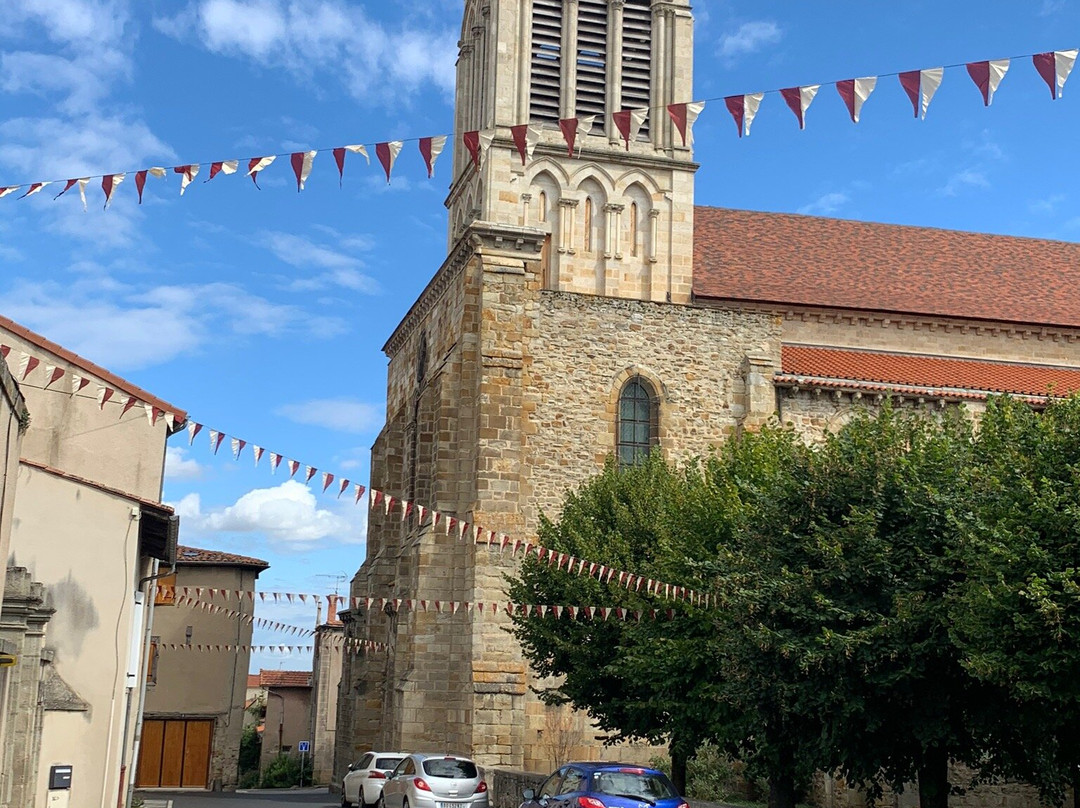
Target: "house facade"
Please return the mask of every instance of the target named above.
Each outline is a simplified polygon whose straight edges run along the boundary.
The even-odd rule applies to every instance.
[[[15,492],[2,623],[5,630],[21,622],[25,627],[24,659],[15,661],[21,687],[9,696],[8,729],[21,732],[23,743],[6,745],[4,792],[0,804],[22,808],[60,801],[73,808],[126,804],[141,697],[149,612],[146,601],[160,564],[173,563],[178,520],[161,500],[166,438],[186,417],[181,410],[6,318],[0,317],[0,351],[14,372],[31,418],[23,436],[15,480]],[[50,775],[67,773],[71,780],[52,790]],[[12,726],[12,707],[23,706],[16,719],[25,729]]]
[[[236,789],[240,741],[246,718],[248,671],[253,630],[254,602],[252,598],[222,600],[211,595],[215,592],[254,592],[257,578],[269,565],[263,560],[218,551],[178,546],[175,573],[157,582],[151,633],[151,654],[146,670],[147,684],[136,780],[137,788],[206,788],[216,790]],[[200,653],[196,647],[222,645],[237,649],[232,653]],[[227,611],[200,609],[202,603],[211,603]],[[186,650],[172,650],[177,646],[193,646]]]
[[[778,419],[813,439],[842,424],[854,409],[891,398],[916,407],[966,406],[976,410],[995,391],[1040,400],[1080,389],[1080,245],[1048,241],[715,208],[695,204],[693,150],[664,111],[666,105],[692,98],[693,20],[688,0],[467,0],[460,44],[447,258],[388,339],[387,420],[371,451],[373,488],[512,538],[533,538],[542,514],[557,518],[565,492],[597,474],[611,455],[627,460],[654,450],[675,461],[706,452],[730,434]],[[538,684],[505,624],[492,614],[353,609],[342,613],[347,638],[384,643],[386,652],[344,657],[337,731],[336,776],[368,748],[440,749],[473,755],[484,765],[545,772],[553,763],[544,728],[561,725],[531,691]],[[352,598],[504,601],[504,582],[517,560],[418,521],[372,509],[366,559],[352,581]],[[624,143],[611,113],[647,107],[651,110],[638,136]],[[593,116],[597,119],[571,156],[557,121]],[[530,159],[521,159],[510,127],[529,121],[539,137]],[[466,131],[491,135],[478,165],[462,144]],[[589,759],[605,754],[588,731],[571,755]]]
[[[310,760],[311,731],[312,671],[280,670],[265,670],[260,671],[260,684],[266,693],[266,708],[260,758],[260,770],[265,770],[272,760],[280,755],[296,757],[300,754],[300,743],[306,741],[309,745],[309,750],[306,754]]]

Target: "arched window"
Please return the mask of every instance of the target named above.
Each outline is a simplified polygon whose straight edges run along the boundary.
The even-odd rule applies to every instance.
[[[545,191],[540,191],[538,203],[539,205],[539,222],[547,222],[548,217],[547,215],[548,211],[547,204],[547,196]]]
[[[658,402],[650,385],[640,377],[635,377],[627,381],[620,392],[618,406],[618,416],[616,442],[619,464],[624,465],[631,465],[647,457],[652,447],[658,443]]]
[[[629,210],[629,231],[630,255],[636,257],[638,254],[638,208],[636,202],[631,202]]]

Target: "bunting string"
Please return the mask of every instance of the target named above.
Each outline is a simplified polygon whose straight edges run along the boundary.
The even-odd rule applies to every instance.
[[[181,596],[175,599],[175,606],[187,606],[192,609],[243,621],[249,624],[269,630],[297,636],[315,636],[314,630],[257,617],[251,614],[225,608],[204,600]]]
[[[947,70],[964,67],[985,105],[989,107],[1013,60],[1030,59],[1036,73],[1046,84],[1053,100],[1060,97],[1080,51],[1071,49],[889,73],[832,82],[854,124],[859,122],[863,106],[883,78],[896,77],[912,104],[915,116],[925,118],[932,99],[942,83]],[[347,154],[362,155],[369,167],[373,150],[389,184],[396,161],[407,144],[417,144],[413,151],[428,178],[434,177],[435,164],[446,143],[448,135],[427,136],[249,157],[245,160],[223,159],[172,166],[171,173],[179,176],[181,197],[204,168],[208,166],[207,184],[221,174],[249,176],[257,189],[259,174],[274,165],[278,158],[288,158],[298,192],[304,191],[319,153],[332,153],[342,186]],[[693,123],[708,103],[722,102],[734,119],[739,137],[747,136],[765,96],[778,95],[792,111],[800,129],[806,128],[808,111],[823,84],[805,84],[792,87],[685,101],[662,106],[619,110],[611,113],[611,131],[628,146],[636,139],[647,118],[667,115],[679,133],[683,147],[693,145]],[[126,176],[130,173],[141,205],[148,177],[166,180],[170,172],[163,165],[134,170],[0,186],[0,198],[19,193],[16,198],[24,199],[51,185],[64,185],[54,199],[64,196],[73,187],[78,186],[83,208],[87,209],[86,190],[91,181],[100,181],[106,209]],[[581,141],[594,131],[605,132],[605,126],[596,127],[596,116],[583,116],[555,121],[522,123],[509,127],[513,142],[524,165],[532,156],[544,124],[557,125],[564,138],[570,158],[580,154]],[[478,170],[497,133],[495,129],[463,132],[463,144],[474,167]]]

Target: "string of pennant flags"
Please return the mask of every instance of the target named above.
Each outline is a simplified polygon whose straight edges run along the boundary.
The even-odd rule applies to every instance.
[[[275,644],[263,645],[241,644],[201,644],[179,643],[160,643],[156,646],[159,651],[187,651],[199,653],[228,652],[237,654],[246,653],[311,654],[315,647],[311,645],[287,645]],[[332,645],[342,648],[345,653],[356,654],[381,652],[387,650],[388,644],[354,638],[343,638],[339,637],[332,640]]]
[[[187,595],[179,596],[177,602],[183,601],[194,608],[201,608],[209,613],[239,618],[251,622],[251,615],[217,606],[210,601],[201,600],[202,595],[253,599],[252,595],[259,595],[262,602],[271,597],[275,603],[283,598],[317,602],[320,598],[326,600],[330,609],[336,610],[339,604],[351,605],[354,610],[364,606],[369,613],[375,606],[380,614],[390,608],[393,613],[418,612],[455,615],[459,613],[494,616],[500,614],[544,617],[550,614],[560,617],[609,620],[613,615],[617,620],[675,619],[675,609],[631,609],[623,607],[527,604],[510,601],[450,601],[437,599],[350,597],[335,595],[318,595],[274,592],[254,593],[249,590],[231,590],[159,586],[158,593],[169,596],[181,591],[195,591],[197,596],[193,598]],[[314,636],[315,631],[270,621],[263,621],[288,632]],[[700,605],[709,605],[706,595],[700,600]]]
[[[49,186],[63,184],[54,201],[77,186],[84,210],[87,206],[86,191],[92,180],[99,180],[107,209],[115,192],[131,173],[140,205],[148,178],[165,179],[170,173],[179,177],[181,197],[207,165],[206,184],[221,174],[228,176],[243,172],[258,189],[259,175],[281,158],[287,158],[295,178],[297,192],[303,191],[319,154],[330,151],[342,186],[347,154],[362,155],[370,167],[371,161],[368,144],[353,144],[338,147],[250,157],[180,165],[169,168],[158,166],[131,171],[14,185],[0,186],[0,198],[22,191],[17,198],[22,199],[36,195]],[[657,108],[622,109],[611,114],[612,124],[628,148],[650,115],[666,113],[678,131],[684,146],[693,144],[692,127],[708,102],[721,101],[734,120],[740,138],[750,134],[751,126],[766,95],[778,94],[795,115],[800,129],[805,129],[807,113],[822,85],[810,84],[763,92],[747,93],[672,104]],[[1028,56],[970,62],[946,67],[964,67],[988,107],[1015,58],[1030,58],[1037,73],[1047,85],[1054,100],[1060,97],[1080,51],[1073,49],[1032,54]],[[833,83],[853,122],[858,124],[863,107],[883,77],[895,76],[912,104],[915,117],[925,119],[930,103],[943,81],[946,66],[841,80]],[[433,177],[436,161],[446,146],[447,134],[376,142],[372,148],[389,184],[396,161],[407,143],[415,142],[429,179]],[[598,115],[559,119],[558,126],[572,158],[581,138],[591,133]],[[536,123],[523,123],[510,127],[511,137],[524,166],[531,157],[544,128]],[[497,134],[495,129],[464,132],[463,144],[476,168]]]
[[[201,610],[208,613],[235,619],[272,631],[299,636],[314,636],[315,632],[310,629],[257,617],[251,614],[225,608],[207,601],[182,596],[176,598],[174,602],[177,607],[186,606],[194,610]],[[159,587],[159,592],[163,591]]]
[[[402,523],[410,524],[414,517],[418,528],[430,518],[432,530],[442,529],[447,536],[456,535],[460,542],[471,538],[475,545],[486,545],[502,554],[510,547],[511,557],[535,555],[537,560],[579,576],[585,574],[607,584],[613,581],[649,595],[702,604],[707,598],[693,589],[664,582],[546,548],[540,544],[503,534],[443,513],[429,506],[391,495],[317,468],[219,430],[207,428],[211,452],[216,455],[227,437],[234,460],[239,461],[244,449],[249,447],[257,468],[265,455],[272,475],[283,465],[289,470],[289,479],[294,478],[303,466],[303,484],[309,484],[319,474],[322,492],[326,493],[335,482],[339,500],[350,487],[356,505],[367,493],[370,510],[381,509],[386,517],[396,512]],[[121,404],[121,418],[140,403],[152,428],[160,420],[164,420],[170,432],[185,425],[191,446],[205,425],[125,394],[119,396],[114,388],[98,383],[95,397],[100,409],[111,403]],[[43,389],[63,389],[59,383],[69,372],[64,368],[50,363],[28,352],[18,351],[17,378],[23,383],[40,368],[45,376]],[[90,398],[82,392],[93,381],[88,377],[71,372],[68,395]],[[289,598],[319,598],[318,594],[276,593]],[[13,350],[10,346],[0,344],[0,355],[7,359]],[[225,598],[229,590],[217,590]]]

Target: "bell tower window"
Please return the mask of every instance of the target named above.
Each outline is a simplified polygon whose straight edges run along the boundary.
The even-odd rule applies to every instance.
[[[560,119],[561,48],[563,17],[563,0],[533,0],[530,106],[530,120],[554,121]]]
[[[606,79],[608,52],[608,0],[579,0],[578,36],[576,46],[576,116],[598,115],[602,118],[605,113]]]
[[[652,24],[649,0],[627,0],[623,12],[623,35],[621,61],[622,69],[622,109],[637,109],[651,107],[651,93],[652,47],[651,38]],[[641,130],[640,135],[647,139],[652,115],[650,114]]]

